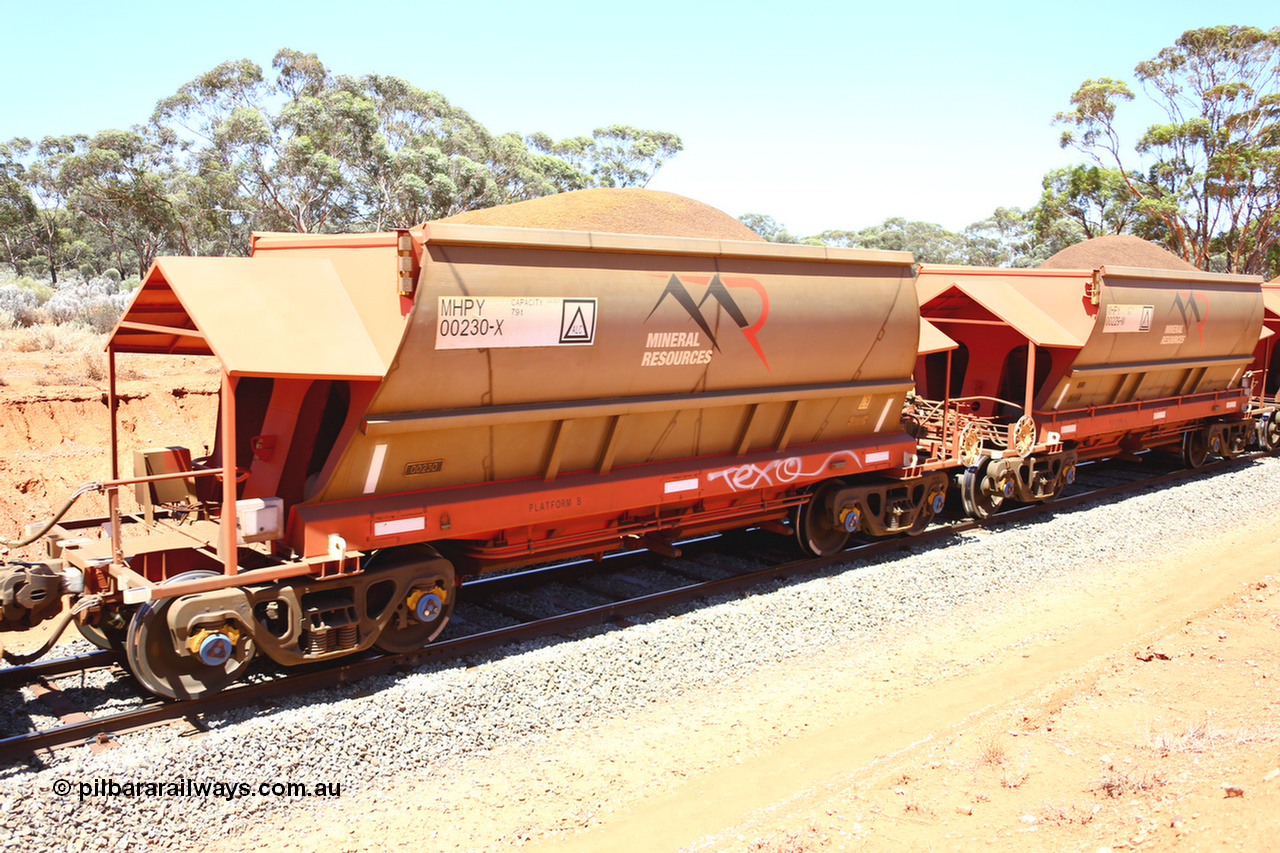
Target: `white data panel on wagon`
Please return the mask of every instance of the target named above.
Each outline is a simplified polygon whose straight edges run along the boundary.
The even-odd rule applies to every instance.
[[[439,296],[435,349],[461,349],[572,346],[593,345],[596,325],[597,300],[592,298],[532,297],[479,297]]]

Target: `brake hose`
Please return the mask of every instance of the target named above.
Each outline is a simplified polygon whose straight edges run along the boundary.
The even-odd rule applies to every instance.
[[[49,636],[43,645],[33,652],[22,654],[17,654],[4,650],[2,656],[5,662],[11,665],[22,665],[35,661],[47,653],[54,645],[71,622],[81,611],[100,604],[102,598],[96,594],[79,600],[60,617],[58,622],[54,624]]]
[[[80,486],[53,517],[36,532],[24,538],[16,540],[0,539],[0,547],[11,548],[19,548],[24,547],[39,539],[51,530],[66,514],[78,498],[87,492],[96,491],[101,491],[101,484],[97,482],[89,482]]]

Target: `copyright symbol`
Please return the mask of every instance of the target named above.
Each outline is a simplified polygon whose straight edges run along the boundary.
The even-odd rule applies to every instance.
[[[59,796],[67,796],[71,791],[72,786],[70,782],[64,779],[58,779],[53,784],[52,788],[54,793]]]

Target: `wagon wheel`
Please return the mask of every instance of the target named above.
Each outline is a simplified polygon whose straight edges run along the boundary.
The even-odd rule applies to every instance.
[[[100,649],[118,652],[123,650],[127,635],[127,628],[113,628],[103,625],[95,625],[81,622],[77,620],[74,624],[82,637]]]
[[[1184,433],[1182,445],[1182,457],[1186,467],[1194,470],[1203,467],[1207,459],[1209,451],[1209,443],[1207,434],[1201,429]]]
[[[449,619],[456,598],[452,569],[445,573],[439,571],[442,561],[438,552],[426,545],[379,551],[365,564],[368,569],[389,565],[393,561],[421,561],[424,565],[434,562],[436,567],[413,584],[397,604],[395,610],[373,644],[378,650],[391,654],[402,654],[420,649],[435,639],[443,630]]]
[[[190,699],[217,692],[235,681],[245,672],[255,656],[256,648],[251,636],[242,636],[232,649],[224,637],[220,642],[213,636],[206,656],[208,663],[199,654],[181,655],[174,647],[167,620],[167,613],[174,599],[147,602],[138,607],[128,628],[125,650],[129,668],[137,680],[150,692],[167,698]],[[219,576],[215,571],[196,570],[180,574],[165,582],[170,583]]]
[[[1280,418],[1277,412],[1264,413],[1258,423],[1258,441],[1261,448],[1266,451],[1274,451],[1280,448]]]
[[[917,536],[922,534],[937,515],[941,514],[946,504],[947,494],[945,487],[929,492],[914,524],[906,533],[910,536]]]
[[[1011,488],[1011,482],[997,483],[988,474],[992,459],[984,455],[975,465],[968,468],[962,476],[960,486],[960,491],[966,513],[974,519],[983,520],[997,513],[1006,499]]]
[[[843,527],[831,524],[828,502],[832,494],[847,485],[842,480],[828,480],[817,486],[808,502],[796,507],[794,523],[795,534],[800,547],[806,554],[817,557],[829,556],[842,550],[850,538],[850,532]]]

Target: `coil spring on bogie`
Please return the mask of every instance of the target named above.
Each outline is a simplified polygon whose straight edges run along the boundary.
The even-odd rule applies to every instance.
[[[313,630],[304,630],[299,639],[299,645],[304,654],[319,654],[333,651],[337,645],[337,637],[336,632],[328,628],[321,628]]]
[[[334,627],[326,627],[302,631],[299,641],[299,646],[304,654],[321,654],[339,650],[352,649],[358,645],[359,637],[358,626],[354,623]]]

